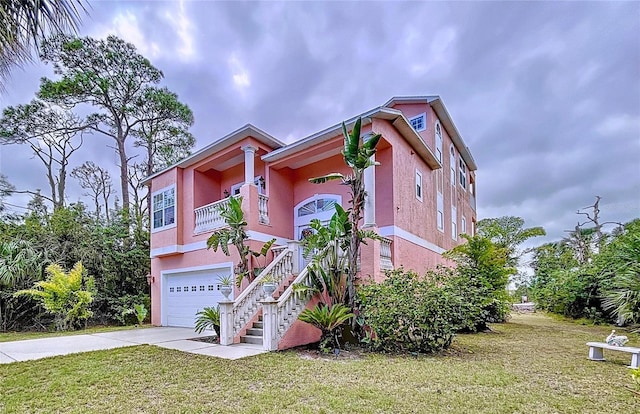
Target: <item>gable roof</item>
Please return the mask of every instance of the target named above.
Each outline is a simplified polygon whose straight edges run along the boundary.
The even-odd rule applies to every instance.
[[[362,118],[362,126],[370,124],[373,118],[388,120],[400,133],[407,141],[421,158],[433,169],[443,168],[442,166],[420,135],[412,128],[410,123],[401,111],[383,106],[375,108],[344,121],[345,124],[349,130],[358,118]],[[338,123],[330,127],[266,154],[261,157],[263,161],[271,162],[276,161],[300,151],[322,143],[334,138],[337,134],[341,134],[342,123]]]
[[[202,148],[183,160],[149,176],[142,180],[140,184],[145,185],[149,183],[154,178],[171,169],[178,167],[184,168],[194,164],[208,157],[226,147],[232,144],[239,142],[247,137],[251,137],[271,148],[276,149],[283,147],[285,144],[269,134],[251,124],[246,124],[240,128]]]
[[[469,169],[473,171],[477,170],[477,165],[468,147],[465,143],[462,137],[454,123],[440,96],[436,95],[426,95],[424,96],[401,96],[393,97],[386,102],[382,107],[390,107],[396,104],[426,103],[432,107],[441,123],[451,138],[462,157],[465,161]]]

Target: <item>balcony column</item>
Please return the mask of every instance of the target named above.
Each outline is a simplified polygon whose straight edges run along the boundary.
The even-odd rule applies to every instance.
[[[364,176],[365,200],[364,207],[364,227],[376,227],[375,218],[375,165],[373,165],[364,170]],[[370,160],[375,163],[375,155],[373,155]]]
[[[250,145],[246,145],[240,148],[244,151],[244,161],[245,179],[244,184],[254,184],[255,171],[254,164],[254,160],[257,149],[256,147]]]

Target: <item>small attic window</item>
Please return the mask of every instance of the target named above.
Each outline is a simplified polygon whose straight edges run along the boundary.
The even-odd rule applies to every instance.
[[[419,115],[414,117],[409,120],[412,127],[418,132],[422,131],[426,129],[426,113],[423,113]]]

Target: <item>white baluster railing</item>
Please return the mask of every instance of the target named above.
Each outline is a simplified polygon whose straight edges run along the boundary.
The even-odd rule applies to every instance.
[[[299,315],[305,308],[310,299],[310,295],[301,295],[293,292],[293,286],[297,284],[302,284],[310,288],[313,287],[311,276],[309,270],[312,264],[308,264],[279,298],[277,302],[277,307],[275,349],[277,349],[277,344],[289,328],[297,319]]]
[[[262,281],[267,275],[271,275],[278,286],[285,281],[287,277],[293,273],[294,267],[294,252],[289,249],[285,249],[270,263],[236,299],[233,306],[233,336],[237,335],[256,313],[260,306],[259,301],[263,300],[265,296],[262,287]]]
[[[264,195],[260,194],[258,196],[258,205],[259,219],[259,223],[264,224],[269,224],[268,209],[268,197]]]
[[[229,203],[229,198],[225,198],[225,199],[217,201],[201,207],[199,207],[194,210],[195,216],[195,221],[194,234],[198,234],[224,227],[226,226],[225,220],[220,216],[220,208]]]
[[[381,270],[393,270],[392,256],[391,251],[391,246],[392,240],[383,237],[380,242],[380,266]]]

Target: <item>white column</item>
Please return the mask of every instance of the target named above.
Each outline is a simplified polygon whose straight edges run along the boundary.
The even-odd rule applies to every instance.
[[[263,313],[263,349],[266,351],[275,351],[278,349],[277,336],[277,329],[278,325],[277,316],[277,301],[273,299],[264,299],[266,300],[258,302],[262,305]]]
[[[233,345],[233,309],[234,301],[219,301],[220,317],[220,345]]]
[[[364,213],[364,227],[376,227],[375,218],[375,165],[373,165],[364,170],[364,186],[366,194],[365,196]],[[375,155],[371,156],[371,161],[375,163]]]
[[[245,184],[253,184],[255,175],[254,172],[254,161],[255,155],[257,148],[251,145],[247,145],[240,148],[244,151],[245,179]]]

